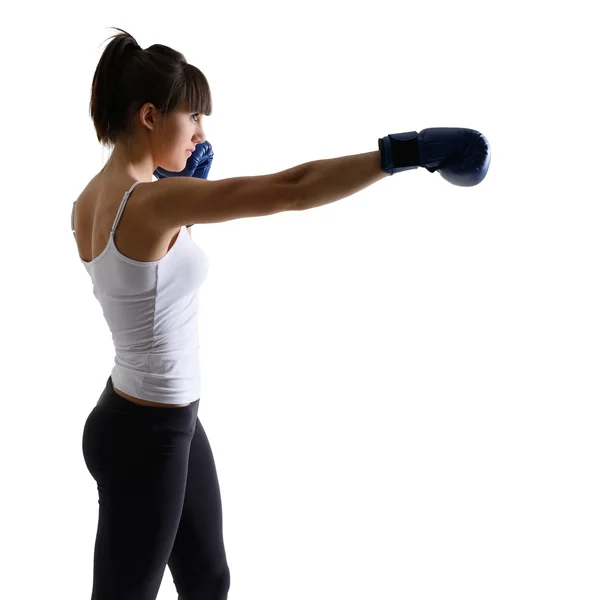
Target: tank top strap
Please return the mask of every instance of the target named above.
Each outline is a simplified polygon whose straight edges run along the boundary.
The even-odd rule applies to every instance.
[[[74,218],[74,214],[75,206],[77,201],[74,201],[73,203],[71,215],[71,224],[73,235],[75,236]]]
[[[128,199],[134,188],[141,182],[137,180],[125,194],[123,198],[116,216],[111,232],[114,233],[123,212]]]

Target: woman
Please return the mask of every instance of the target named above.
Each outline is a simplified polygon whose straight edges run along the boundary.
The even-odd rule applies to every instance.
[[[100,303],[115,343],[115,365],[99,400],[85,422],[82,454],[99,490],[99,518],[94,557],[93,600],[148,600],[156,598],[167,564],[181,600],[214,600],[227,598],[231,578],[224,548],[220,489],[211,448],[198,416],[200,389],[197,294],[208,273],[208,258],[183,230],[191,223],[210,223],[312,208],[347,197],[392,174],[422,166],[457,185],[477,185],[485,176],[489,163],[489,148],[482,134],[470,129],[442,128],[391,135],[379,140],[379,151],[304,164],[272,175],[206,181],[213,154],[204,134],[202,118],[212,112],[211,92],[204,75],[178,52],[158,44],[143,50],[128,32],[120,30],[105,49],[93,77],[90,110],[99,142],[114,149],[105,167],[90,181],[73,206],[72,225],[80,258],[92,280],[94,294]]]

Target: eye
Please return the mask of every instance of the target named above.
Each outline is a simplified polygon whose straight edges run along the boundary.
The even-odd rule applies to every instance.
[[[193,117],[197,117],[201,114],[200,113],[196,113],[191,116]]]

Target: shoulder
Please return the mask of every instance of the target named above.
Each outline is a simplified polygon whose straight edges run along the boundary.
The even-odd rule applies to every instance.
[[[164,214],[165,202],[170,202],[170,192],[172,192],[172,187],[168,185],[169,179],[161,179],[151,182],[142,182],[135,186],[134,192],[137,191],[137,197],[135,210],[148,229],[155,234],[160,236],[165,234],[172,235],[180,230],[181,226],[174,227],[165,223],[165,219],[160,216]],[[186,225],[186,229],[191,236],[192,223]]]
[[[155,222],[155,212],[153,208],[156,196],[154,182],[137,182],[133,179],[124,177],[112,178],[104,176],[101,172],[90,180],[78,197],[76,202],[79,212],[85,212],[95,221],[106,215],[113,220],[126,194],[130,192],[122,217],[129,221],[135,221],[152,230],[160,229],[160,223]]]

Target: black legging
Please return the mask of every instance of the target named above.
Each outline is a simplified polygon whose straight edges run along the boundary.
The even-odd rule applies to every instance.
[[[92,600],[155,600],[166,568],[168,564],[180,600],[226,600],[230,584],[230,575],[224,548],[220,489],[211,447],[198,417],[199,399],[185,407],[150,407],[134,404],[116,394],[109,376],[105,389],[86,420],[82,442],[83,454],[88,470],[97,483],[99,499],[99,515],[94,557]]]

